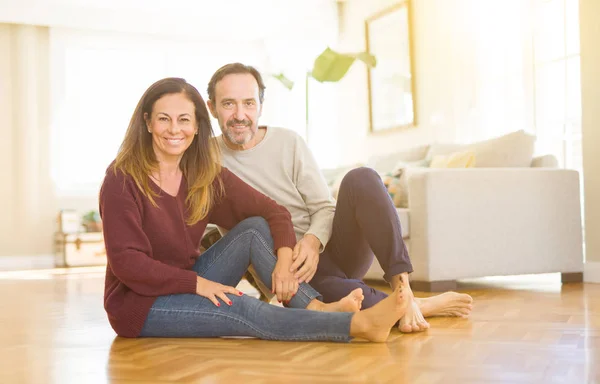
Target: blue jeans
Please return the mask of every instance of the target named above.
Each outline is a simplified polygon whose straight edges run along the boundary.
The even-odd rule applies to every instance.
[[[222,303],[219,308],[206,298],[195,294],[175,294],[158,297],[148,315],[140,335],[142,337],[201,337],[246,336],[272,340],[333,341],[349,341],[350,324],[353,313],[331,313],[312,311],[303,308],[319,294],[306,284],[301,284],[297,293],[289,303],[290,309],[274,306],[248,296],[227,295],[232,302],[232,306]],[[271,287],[271,274],[275,266],[276,260],[273,249],[273,242],[267,222],[263,218],[253,217],[241,222],[198,258],[193,269],[199,276],[225,285],[236,286],[251,263],[266,287]]]

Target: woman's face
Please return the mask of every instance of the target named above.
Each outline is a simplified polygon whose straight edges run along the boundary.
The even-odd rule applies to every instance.
[[[198,129],[198,125],[195,118],[195,105],[182,93],[166,94],[155,102],[152,111],[151,116],[145,116],[147,127],[152,135],[153,148],[157,158],[160,161],[172,159],[180,159],[183,154],[191,144]]]

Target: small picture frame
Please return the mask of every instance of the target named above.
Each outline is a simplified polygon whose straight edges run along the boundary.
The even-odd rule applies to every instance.
[[[389,131],[414,127],[417,125],[414,66],[411,0],[404,0],[399,3],[377,13],[365,20],[366,51],[376,57],[377,66],[367,69],[370,130],[371,134],[385,133]]]
[[[77,233],[81,231],[81,222],[80,215],[74,210],[61,210],[58,215],[58,232],[67,234],[72,233]]]

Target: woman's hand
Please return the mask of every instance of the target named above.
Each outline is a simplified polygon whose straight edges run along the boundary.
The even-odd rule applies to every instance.
[[[230,306],[232,305],[232,303],[225,293],[235,294],[233,295],[241,296],[244,294],[233,287],[224,285],[198,276],[197,279],[196,294],[207,298],[211,301],[217,306],[221,306],[217,298],[219,298]]]

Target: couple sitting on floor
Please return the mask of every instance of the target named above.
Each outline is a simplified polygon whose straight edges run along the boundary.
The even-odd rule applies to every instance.
[[[166,78],[151,85],[137,105],[115,161],[109,166],[100,193],[100,207],[108,260],[105,287],[105,308],[115,333],[127,337],[195,337],[250,336],[264,339],[348,341],[355,337],[373,341],[385,341],[395,323],[403,333],[428,329],[427,316],[469,316],[472,300],[469,295],[450,292],[428,298],[414,298],[407,276],[412,270],[396,210],[379,175],[367,167],[350,171],[342,182],[335,203],[313,157],[303,140],[290,130],[258,126],[265,88],[261,75],[254,68],[236,63],[219,68],[208,84],[208,108],[198,91],[183,79]],[[288,308],[281,308],[244,295],[235,288],[250,265],[259,280]],[[376,256],[394,293],[388,296],[361,281]],[[223,238],[201,254],[198,246],[209,222],[227,231]],[[222,135],[214,139],[208,111],[218,120]]]

